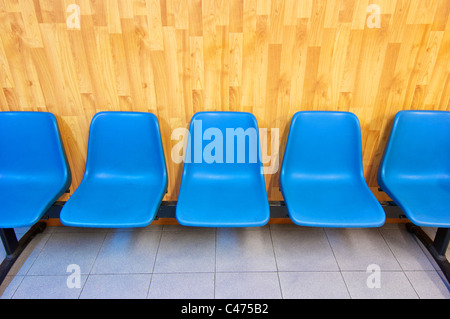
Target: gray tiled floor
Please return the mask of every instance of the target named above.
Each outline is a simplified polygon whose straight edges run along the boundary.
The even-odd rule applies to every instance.
[[[228,229],[209,229],[154,225],[146,228],[129,230],[50,227],[31,242],[0,288],[2,298],[205,298],[305,299],[310,298],[450,298],[449,287],[428,254],[417,240],[405,230],[403,225],[388,224],[378,229],[329,229],[300,227],[293,225],[270,225],[260,228]],[[374,273],[366,271],[371,264],[379,268],[379,288],[369,288],[368,283]],[[70,266],[79,267],[79,277]],[[27,229],[18,229],[19,237]],[[0,259],[4,258],[4,252],[0,250]],[[426,229],[431,234],[436,230]]]

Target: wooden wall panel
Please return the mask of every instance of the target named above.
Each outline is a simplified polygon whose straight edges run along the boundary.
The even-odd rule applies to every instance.
[[[280,166],[292,115],[299,110],[336,110],[353,112],[359,117],[362,129],[364,170],[369,185],[380,200],[388,198],[377,190],[376,173],[396,111],[408,109],[450,110],[450,1],[444,0],[162,0],[0,0],[0,110],[49,111],[57,116],[73,175],[72,192],[77,188],[83,176],[86,157],[89,123],[96,112],[110,110],[153,112],[159,118],[169,173],[169,191],[165,200],[176,200],[180,181],[182,166],[171,161],[171,149],[179,141],[171,139],[172,131],[179,127],[187,128],[193,113],[206,110],[245,111],[255,114],[261,128],[279,128]],[[269,200],[281,200],[277,174],[266,175]],[[67,9],[73,4],[80,6],[81,17],[79,29],[68,29],[67,21],[73,12]],[[369,16],[368,7],[374,4],[380,7],[380,28],[371,28],[367,22]]]

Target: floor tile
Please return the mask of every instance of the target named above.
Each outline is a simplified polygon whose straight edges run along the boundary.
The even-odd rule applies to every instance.
[[[163,229],[164,225],[158,225],[150,224],[150,225],[143,227],[135,227],[127,228],[129,227],[121,228],[113,228],[107,229],[108,233],[123,232],[132,232],[151,231],[156,231],[161,232]]]
[[[268,229],[264,230],[234,230],[217,230],[216,257],[216,271],[220,272],[259,271],[277,271],[275,260],[270,231]]]
[[[80,288],[69,288],[67,284],[68,276],[25,276],[12,297],[14,299],[74,299],[78,298],[80,294],[87,277],[85,274],[80,277]]]
[[[22,237],[31,227],[27,227],[29,226],[25,227],[22,227],[14,228],[14,230],[16,234],[17,239],[20,240]]]
[[[158,225],[135,229],[84,229],[61,227],[48,227],[29,244],[0,288],[1,298],[112,298],[116,299],[137,298],[203,299],[216,298],[246,299],[283,298],[289,299],[372,298],[403,299],[409,298],[440,299],[450,299],[450,288],[428,253],[417,239],[405,231],[403,225],[389,225],[376,229],[339,229],[300,227],[295,225],[269,225],[265,227],[236,229],[188,227],[176,225]],[[67,284],[70,273],[66,270],[69,264],[79,265],[82,276],[81,288],[68,289]],[[367,281],[375,273],[365,272],[369,264],[380,270],[380,288],[369,288]],[[433,235],[435,228],[426,228],[427,232]]]
[[[372,282],[369,277],[373,275],[373,273],[360,272],[342,272],[346,284],[350,294],[351,298],[356,299],[418,299],[418,296],[405,274],[401,271],[385,272],[381,272],[380,275],[379,287],[367,285]]]
[[[434,227],[421,227],[423,231],[427,234],[432,241],[434,241],[438,228]],[[450,260],[450,244],[447,249],[446,254],[445,254],[448,260]]]
[[[373,264],[377,265],[384,271],[401,270],[400,266],[378,229],[368,228],[370,229],[335,229],[327,228],[326,232],[340,269],[344,271],[366,271],[368,266]]]
[[[105,237],[106,233],[100,232],[78,233],[58,233],[54,232],[50,237],[28,272],[27,275],[63,275],[67,274],[67,267],[73,263],[79,266],[82,274],[88,274],[90,271]]]
[[[9,276],[10,275],[6,276],[0,287],[0,299],[11,299],[15,292],[17,288],[18,287],[25,276],[21,275],[17,275]]]
[[[277,266],[279,271],[338,271],[339,269],[328,241],[323,229],[319,228],[312,228],[307,230],[285,230],[287,231],[275,230],[272,231],[272,236]]]
[[[446,281],[435,271],[406,271],[405,273],[417,293],[421,299],[450,299],[450,286],[446,286]]]
[[[216,273],[215,286],[215,299],[277,299],[281,298],[281,292],[277,272],[258,272],[256,273]]]
[[[26,248],[27,252],[22,252],[21,256],[23,260],[22,255],[28,256],[34,249],[40,243],[45,242],[49,235],[47,229],[42,233],[36,234],[35,238],[29,244]],[[14,229],[15,234],[18,241],[23,237],[30,228],[31,227],[20,227]],[[21,261],[19,259],[9,273],[11,275],[18,274],[19,268],[24,265],[25,260]],[[6,257],[6,251],[0,240],[0,261]],[[23,275],[24,269],[22,272],[18,275]],[[23,268],[28,270],[27,265]],[[42,238],[45,238],[44,242]],[[20,267],[18,267],[19,263]]]
[[[148,298],[161,299],[210,299],[214,298],[214,273],[185,273],[183,274],[154,274],[153,273],[149,291]]]
[[[207,227],[201,227],[185,226],[178,224],[174,224],[172,225],[163,225],[163,231],[174,231],[178,232],[183,231],[215,231],[216,229],[217,228]]]
[[[419,245],[415,237],[403,227],[399,228],[381,228],[380,231],[403,270],[434,270],[434,267]]]
[[[79,227],[59,226],[55,227],[51,227],[52,231],[52,233],[91,233],[95,232],[96,233],[105,233],[111,230],[110,228],[100,228],[80,227]]]
[[[154,263],[161,235],[160,231],[148,231],[140,229],[133,231],[127,231],[111,232],[107,234],[92,269],[91,274],[147,273],[153,272]]]
[[[279,275],[283,297],[285,299],[347,299],[350,297],[342,276],[340,272],[280,272]]]
[[[305,226],[301,226],[291,223],[283,224],[283,223],[281,224],[269,224],[270,230],[279,230],[283,231],[290,230],[310,230],[313,228]]]
[[[13,274],[22,275],[26,275],[29,270],[47,242],[51,235],[50,233],[41,233],[36,235],[36,236],[27,246],[16,261],[13,266],[9,272],[9,275],[15,275]]]
[[[145,299],[147,296],[149,286],[151,278],[151,274],[123,274],[119,275],[89,275],[79,299]]]
[[[202,272],[215,272],[215,231],[211,230],[205,230],[201,231],[197,230],[186,230],[184,231],[172,231],[162,232],[162,234],[155,264],[154,273]]]

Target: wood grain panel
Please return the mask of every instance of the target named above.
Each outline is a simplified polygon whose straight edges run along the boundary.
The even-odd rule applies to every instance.
[[[165,200],[176,200],[183,166],[170,160],[172,147],[180,141],[171,139],[172,130],[181,127],[187,128],[192,115],[199,111],[246,111],[255,114],[261,128],[279,128],[279,160],[281,164],[291,118],[295,112],[303,110],[334,110],[354,112],[361,120],[364,170],[369,185],[380,200],[389,199],[377,190],[376,173],[396,111],[411,109],[450,110],[450,1],[444,0],[138,0],[0,0],[0,111],[48,111],[54,113],[58,119],[73,175],[72,193],[80,183],[84,172],[90,120],[99,110],[152,112],[159,117],[169,176],[169,190]],[[269,200],[281,200],[277,173],[266,177]],[[80,5],[81,14],[80,28],[69,29],[66,22],[72,12],[66,10],[70,4]],[[381,28],[369,28],[366,22],[370,14],[367,7],[374,4],[380,7]],[[269,147],[274,142],[269,134],[266,141]]]

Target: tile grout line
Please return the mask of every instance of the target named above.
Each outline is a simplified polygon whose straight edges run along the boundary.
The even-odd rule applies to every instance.
[[[22,283],[25,278],[25,274],[20,281],[20,282],[16,287],[14,290],[14,291],[8,299],[13,299],[13,298],[19,287]],[[11,281],[8,285],[9,286],[5,287],[5,292],[7,288],[8,288],[12,281],[13,280],[16,278],[16,275],[10,277],[13,277]],[[0,295],[0,300],[3,295],[3,293],[1,297]]]
[[[8,294],[10,299],[14,298],[14,295],[19,292],[19,288],[23,283],[25,277],[29,278],[33,277],[46,276],[48,275],[38,275],[29,274],[30,270],[36,262],[37,258],[41,256],[48,242],[54,234],[50,232],[44,242],[38,244],[42,247],[36,252],[36,256],[32,261],[19,282],[15,285],[15,289]],[[216,228],[214,239],[214,247],[215,251],[214,262],[213,285],[213,299],[216,299],[216,284],[217,274],[224,273],[257,273],[274,272],[272,271],[218,271],[217,263],[218,251],[218,233]],[[330,248],[347,291],[349,298],[353,299],[350,293],[348,283],[351,288],[351,282],[346,282],[343,274],[348,273],[359,272],[364,273],[364,270],[345,270],[341,269],[330,241],[333,236],[324,228],[321,229],[325,234]],[[400,266],[398,270],[386,270],[386,272],[402,272],[418,298],[421,299],[411,281],[411,278],[407,276],[406,271],[397,258],[392,249],[388,242],[389,237],[387,233],[383,234],[381,230],[377,228],[377,231],[381,236],[396,260]],[[105,244],[108,235],[112,233],[108,231],[104,235],[103,241],[102,241],[81,289],[77,297],[74,298],[80,299],[86,284]],[[158,230],[159,236],[155,236],[155,243],[158,240],[152,268],[150,275],[151,275],[147,290],[147,299],[153,282],[153,276],[155,269],[163,234],[163,230]],[[280,273],[278,263],[276,250],[274,244],[275,239],[273,235],[273,229],[269,228],[272,251],[274,258],[281,297],[284,300],[283,291],[281,286]],[[173,274],[210,273],[201,271],[199,272],[192,271],[182,272],[161,272],[165,274]],[[100,275],[121,275],[120,272],[115,274],[97,274]],[[133,275],[142,274],[148,275],[150,273],[133,273]],[[437,273],[437,270],[429,270],[429,272]],[[337,272],[335,271],[319,271],[324,273],[329,272]],[[424,272],[424,270],[414,270],[417,272]],[[299,271],[302,272],[318,272],[316,271]],[[285,271],[296,273],[297,271],[291,271]],[[16,278],[17,274],[11,277]],[[58,276],[68,276],[63,274]],[[274,231],[280,231],[279,229]]]
[[[343,272],[339,264],[338,259],[337,259],[331,243],[327,232],[326,229],[322,228],[322,229],[324,233],[331,250],[340,274],[346,288],[348,295],[350,299],[354,299],[353,298],[351,294],[346,281],[344,277]]]
[[[272,250],[274,257],[274,259],[276,267],[276,271],[279,285],[281,297],[281,299],[284,299],[282,287],[279,272],[280,274],[277,261],[275,249],[273,241],[272,232],[272,230],[269,225],[269,232],[272,246]]]
[[[50,232],[49,231],[49,235],[42,246],[26,272],[23,276],[23,277],[20,281],[20,282],[16,287],[14,291],[9,299],[13,299],[13,298],[17,291],[20,286],[25,278],[28,274],[30,270],[33,266],[36,261],[41,254],[48,242],[53,235],[54,233],[54,231]],[[17,273],[14,275],[12,275],[13,279],[16,278],[17,274]],[[40,234],[44,235],[45,231],[42,233]],[[32,239],[36,241],[36,237]],[[30,256],[27,256],[27,260],[29,257]],[[6,292],[6,288],[7,288],[6,286],[5,290]]]
[[[86,280],[85,280],[82,288],[81,289],[77,299],[80,299],[81,296],[88,280],[91,274],[91,272],[99,255],[104,244],[106,240],[107,234],[108,236],[109,231],[105,231],[107,232],[104,232],[104,237],[102,242],[100,246],[88,273],[87,274]],[[81,233],[83,232],[78,232]]]
[[[155,253],[155,256],[152,268],[150,281],[149,284],[147,291],[146,299],[148,299],[148,298],[152,283],[154,274],[154,271],[156,263],[161,242],[163,233],[163,227],[160,232],[159,240],[158,242],[158,246]]]
[[[427,259],[430,263],[433,268],[433,270],[439,273],[440,269],[436,262],[429,251],[428,250],[418,237],[413,234],[408,232],[415,242],[419,247]],[[430,239],[433,239],[431,236]],[[450,245],[449,248],[450,250]]]
[[[51,237],[55,234],[54,233],[53,230],[49,235],[45,242],[42,246],[42,247],[39,251],[37,255],[32,262],[30,266],[24,275],[25,276],[27,276],[29,272],[35,263],[38,258],[41,254]],[[34,240],[37,238],[35,237],[33,240]],[[29,257],[28,255],[27,260]],[[31,245],[31,242],[30,243]]]
[[[410,284],[419,300],[420,299],[421,299],[416,289],[412,283],[410,279],[405,272],[404,268],[402,266],[397,257],[392,250],[388,242],[379,227],[377,230],[387,246],[392,255],[393,255],[401,270],[401,271],[406,278],[409,284]]]

